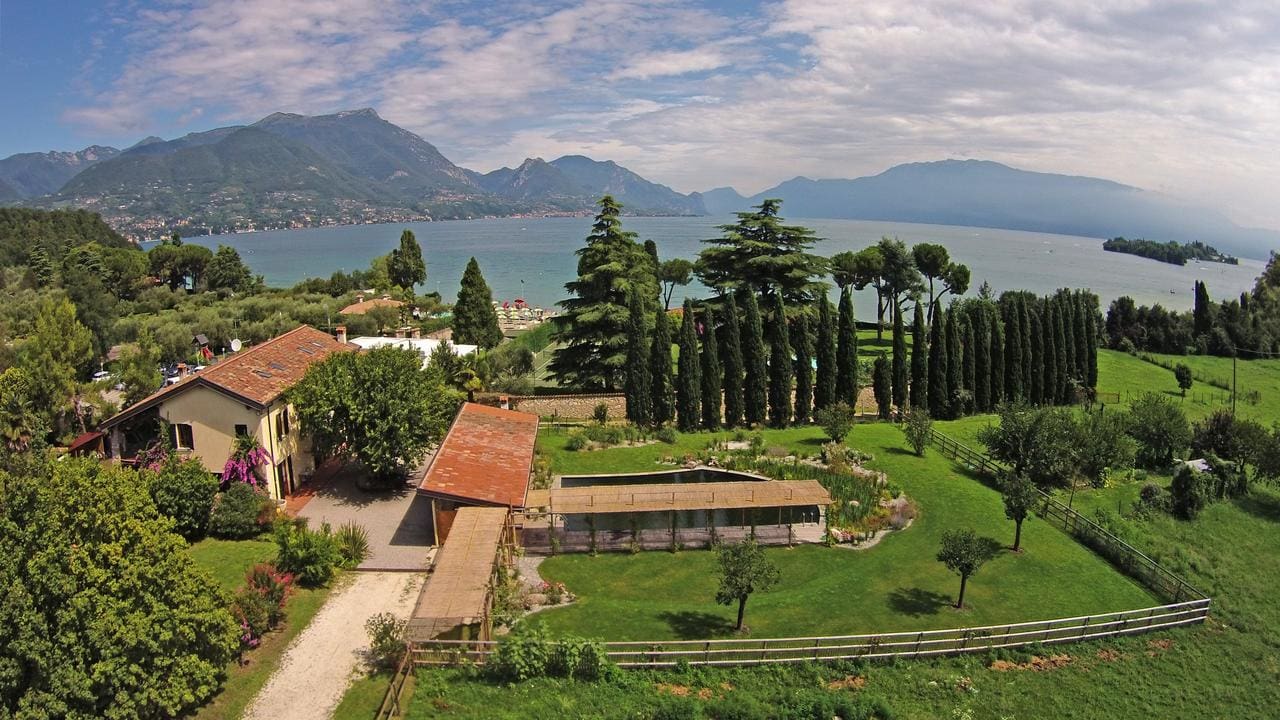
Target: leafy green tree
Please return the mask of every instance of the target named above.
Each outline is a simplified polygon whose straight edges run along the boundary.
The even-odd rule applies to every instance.
[[[885,297],[884,308],[896,312],[907,298],[922,293],[925,288],[911,252],[901,240],[882,237],[877,246],[883,259],[881,274],[881,280]],[[883,318],[878,318],[878,340],[883,329]]]
[[[961,392],[964,388],[964,358],[962,354],[961,331],[960,327],[961,321],[959,312],[954,310],[945,313],[945,326],[944,331],[947,350],[947,369],[946,392],[947,411],[946,418],[957,418],[964,412]]]
[[[90,332],[77,320],[75,307],[65,299],[44,298],[39,304],[33,334],[19,347],[19,365],[29,375],[33,406],[44,420],[50,420],[68,407],[71,398],[76,389],[76,378],[79,371],[89,365],[93,359],[93,340]]]
[[[900,309],[895,309],[894,316],[892,356],[892,394],[893,402],[902,412],[906,409],[908,396],[907,349],[904,328]]]
[[[219,486],[218,480],[204,468],[202,463],[194,459],[183,459],[173,452],[166,461],[150,478],[150,493],[158,512],[174,520],[174,530],[189,540],[196,540],[204,536],[208,527],[210,515]]]
[[[659,266],[657,277],[662,287],[662,295],[664,307],[669,309],[673,293],[676,286],[687,286],[693,281],[694,262],[681,258],[674,258],[663,262]]]
[[[922,308],[917,301],[913,314],[913,329],[912,348],[910,369],[911,373],[910,388],[910,407],[916,411],[927,411],[928,407],[929,374],[928,369],[928,340]]]
[[[1164,395],[1147,392],[1131,403],[1128,432],[1138,443],[1136,462],[1141,466],[1154,469],[1162,469],[1170,467],[1176,453],[1184,451],[1189,445],[1192,435],[1186,416],[1178,405]]]
[[[836,400],[837,354],[836,335],[831,310],[831,305],[825,291],[816,298],[818,306],[816,335],[817,339],[816,352],[816,378],[814,388],[814,408],[819,410],[826,407]]]
[[[1062,408],[1035,408],[1024,405],[1006,404],[999,407],[999,424],[988,426],[979,431],[977,438],[985,446],[992,457],[1010,466],[1014,475],[1028,478],[1039,487],[1064,486],[1075,474],[1075,421],[1070,411]]]
[[[1005,478],[1001,489],[1003,504],[1006,517],[1015,522],[1015,539],[1012,548],[1013,552],[1019,552],[1023,522],[1029,517],[1032,510],[1039,500],[1040,495],[1033,483],[1025,477],[1017,475],[1011,475]]]
[[[742,332],[742,352],[744,364],[744,419],[749,426],[764,422],[767,410],[768,369],[762,322],[755,294],[750,288],[739,291],[739,298],[744,310],[744,320]]]
[[[677,423],[680,430],[686,432],[696,431],[701,421],[701,411],[700,402],[701,384],[698,341],[692,302],[686,298],[684,305],[683,315],[678,338],[679,351],[677,383]]]
[[[835,400],[853,406],[857,405],[858,381],[857,338],[851,290],[846,286],[841,292],[837,325],[837,343],[835,373]]]
[[[171,530],[173,522],[160,515],[135,471],[101,464],[97,460],[69,458],[59,463],[34,463],[24,475],[0,475],[0,548],[0,587],[4,587],[4,622],[0,624],[0,709],[16,718],[141,718],[151,720],[184,716],[216,693],[238,645],[239,630],[215,581],[192,561],[185,541]]]
[[[795,390],[794,419],[797,424],[807,424],[810,418],[813,401],[813,369],[812,365],[813,349],[807,313],[802,311],[797,314],[790,336],[792,348],[795,356]]]
[[[927,411],[921,408],[914,408],[906,415],[902,427],[903,431],[909,443],[917,456],[923,457],[928,444],[932,441],[933,432],[932,425],[932,420]]]
[[[1187,392],[1193,385],[1194,380],[1192,372],[1189,366],[1183,363],[1179,363],[1175,365],[1173,372],[1178,385],[1184,398]]]
[[[943,245],[929,243],[918,243],[911,248],[912,255],[917,268],[927,281],[928,286],[929,313],[928,318],[931,323],[934,317],[934,306],[938,300],[940,294],[935,294],[934,280],[944,276],[950,263],[949,252]]]
[[[235,248],[219,244],[213,258],[209,261],[205,274],[207,285],[210,290],[228,289],[237,292],[247,292],[253,287],[254,279],[251,271]]]
[[[358,353],[336,353],[311,366],[304,377],[286,394],[295,409],[302,429],[322,455],[341,452],[365,466],[376,479],[386,480],[397,478],[422,459],[431,443],[441,439],[461,399],[457,392],[446,387],[440,377],[422,369],[420,356],[415,351],[389,346]]]
[[[1175,516],[1184,520],[1194,520],[1208,503],[1210,496],[1210,477],[1205,473],[1200,473],[1189,465],[1183,464],[1175,472],[1169,488],[1170,493],[1171,507]]]
[[[722,237],[705,240],[711,247],[705,248],[699,255],[695,271],[707,286],[723,291],[743,289],[762,294],[773,288],[782,293],[788,303],[806,303],[819,288],[814,278],[825,271],[825,260],[808,252],[816,240],[813,231],[805,227],[784,225],[778,213],[782,200],[766,199],[752,211],[736,213],[737,222],[720,226]]]
[[[856,412],[853,407],[843,402],[837,402],[815,413],[815,422],[823,428],[828,438],[837,443],[843,442],[853,427],[856,421]]]
[[[471,344],[486,349],[498,346],[503,339],[490,289],[482,274],[476,259],[471,257],[464,271],[456,303],[453,310],[452,337],[454,342],[462,344]]]
[[[47,421],[34,404],[34,390],[31,376],[20,367],[11,367],[0,373],[0,438],[3,442],[5,449],[12,453],[26,452],[32,444],[48,432]]]
[[[622,230],[620,205],[609,195],[597,202],[600,208],[584,247],[578,250],[577,278],[565,285],[572,297],[560,302],[565,311],[559,318],[555,340],[561,344],[550,363],[551,374],[561,385],[610,390],[621,386],[625,372],[628,317],[627,296],[633,287],[645,298],[656,298],[658,290],[651,257],[635,239],[635,233]]]
[[[738,604],[736,630],[742,632],[744,625],[745,607],[750,596],[756,592],[765,592],[777,584],[781,575],[776,565],[767,558],[764,550],[751,537],[735,544],[721,544],[717,549],[717,558],[719,566],[719,586],[716,593],[716,602],[723,605]]]
[[[1109,471],[1132,467],[1136,453],[1136,442],[1126,434],[1128,420],[1124,414],[1113,411],[1084,414],[1077,420],[1074,445],[1077,472],[1095,487],[1103,487]]]
[[[629,305],[627,380],[625,388],[627,420],[642,426],[650,425],[653,421],[653,404],[651,344],[646,321],[646,305],[634,290],[630,293]]]
[[[769,345],[770,349],[768,398],[770,423],[775,427],[783,428],[789,426],[792,409],[793,369],[792,353],[785,310],[781,295],[775,292],[773,299],[772,319],[769,328]]]
[[[744,388],[744,362],[737,305],[732,294],[724,294],[723,299],[725,307],[724,314],[725,321],[720,333],[721,350],[724,366],[723,378],[724,400],[724,422],[727,427],[735,427],[743,423],[745,403]]]
[[[943,533],[937,560],[961,577],[961,585],[956,607],[963,610],[965,593],[968,580],[977,570],[991,558],[992,554],[989,541],[978,537],[972,530],[948,530]]]
[[[949,366],[948,347],[944,329],[947,322],[947,310],[940,307],[936,316],[930,327],[928,367],[929,376],[927,397],[929,413],[934,417],[941,418],[949,417],[950,398],[948,386]]]
[[[675,416],[672,352],[672,336],[669,315],[660,308],[656,312],[653,336],[653,343],[650,351],[652,402],[653,422],[656,427],[672,421]]]
[[[717,325],[714,309],[709,304],[704,306],[704,314],[701,356],[701,399],[702,427],[707,430],[719,430],[721,423],[722,395],[723,375],[720,362],[716,329]]]
[[[891,413],[893,400],[892,378],[889,362],[882,353],[875,359],[873,367],[873,393],[877,404],[878,414],[881,419],[888,419]]]
[[[391,252],[387,259],[387,271],[388,277],[392,284],[410,291],[416,286],[426,282],[427,274],[427,269],[421,248],[412,230],[404,229],[401,234],[398,247]]]

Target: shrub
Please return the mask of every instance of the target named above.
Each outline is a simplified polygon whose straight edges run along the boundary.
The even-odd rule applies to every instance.
[[[251,485],[237,482],[219,495],[211,513],[208,526],[208,533],[216,537],[231,539],[245,539],[259,534],[263,527],[261,521],[264,512],[270,509],[273,504],[269,497],[257,490]]]
[[[538,625],[531,628],[522,627],[501,639],[497,647],[484,666],[484,673],[497,681],[520,682],[544,675],[546,671],[549,653],[549,641],[545,630]]]
[[[695,720],[700,716],[697,705],[690,697],[669,696],[662,699],[652,715],[652,720]]]
[[[932,419],[925,410],[916,409],[908,413],[902,426],[903,431],[909,444],[917,456],[923,457],[926,449],[932,437]]]
[[[551,649],[547,657],[546,674],[550,676],[569,678],[580,680],[594,680],[603,677],[608,671],[609,665],[603,645],[597,642],[575,637],[566,637],[559,640]]]
[[[771,717],[771,713],[757,700],[751,696],[734,693],[728,695],[719,701],[706,707],[708,715],[715,720],[765,720]]]
[[[394,614],[385,612],[374,615],[367,620],[365,626],[370,641],[369,652],[369,663],[373,668],[392,669],[397,667],[406,649],[406,622],[398,618]]]
[[[322,524],[319,530],[309,529],[305,517],[293,520],[282,520],[275,525],[274,538],[278,547],[277,567],[294,574],[300,584],[313,587],[324,585],[330,580],[341,559],[332,531],[327,523]]]
[[[815,415],[815,419],[830,439],[836,442],[843,442],[855,423],[856,413],[852,407],[842,401],[819,410]]]
[[[261,595],[267,602],[268,612],[268,624],[272,629],[284,621],[285,615],[284,609],[293,584],[293,575],[281,571],[272,563],[258,563],[249,570],[246,576],[246,588]]]
[[[230,608],[233,616],[240,624],[242,632],[240,637],[242,650],[257,647],[262,636],[271,629],[270,619],[273,609],[269,600],[256,591],[246,586],[240,588],[233,598]]]
[[[664,426],[664,427],[658,429],[655,434],[656,439],[667,444],[675,444],[677,437],[676,431],[673,428]]]
[[[349,521],[338,527],[334,538],[341,561],[340,566],[347,569],[357,568],[370,554],[367,530],[360,525]]]
[[[1188,520],[1194,519],[1205,506],[1209,498],[1209,487],[1208,478],[1187,465],[1182,465],[1175,473],[1169,489],[1171,508],[1174,514],[1181,519]]]
[[[575,432],[570,434],[565,443],[565,450],[575,452],[585,449],[587,445],[587,438],[580,432]]]
[[[1170,499],[1168,494],[1163,487],[1154,483],[1147,483],[1140,489],[1138,504],[1140,510],[1147,511],[1157,511],[1164,512],[1170,510]]]
[[[210,516],[218,490],[218,480],[195,459],[182,460],[171,454],[151,479],[150,493],[158,511],[162,514],[173,519],[175,524],[174,530],[190,541],[205,536],[210,524]]]
[[[594,406],[592,413],[592,417],[597,423],[604,424],[608,422],[609,416],[609,408],[607,404],[602,402]]]

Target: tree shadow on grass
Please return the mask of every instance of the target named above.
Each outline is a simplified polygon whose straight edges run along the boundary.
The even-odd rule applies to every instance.
[[[955,601],[950,597],[941,593],[930,591],[920,588],[900,588],[893,591],[888,598],[888,605],[895,612],[912,617],[917,617],[936,614],[944,607],[951,604]]]
[[[892,455],[907,456],[919,458],[919,456],[911,449],[894,446],[891,446],[883,449],[886,454]]]
[[[703,639],[731,635],[734,631],[734,623],[721,616],[706,612],[690,611],[681,611],[675,612],[665,611],[658,614],[660,619],[668,623],[674,633],[679,639],[686,640]]]
[[[1257,493],[1236,498],[1234,501],[1237,507],[1243,511],[1258,518],[1272,522],[1280,522],[1280,498],[1270,495],[1262,495]]]

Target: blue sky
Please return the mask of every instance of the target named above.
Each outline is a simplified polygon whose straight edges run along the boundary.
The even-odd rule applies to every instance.
[[[573,152],[613,160],[684,192],[730,184],[749,194],[793,176],[850,177],[875,173],[897,163],[955,157],[992,159],[1028,169],[1104,177],[1212,205],[1245,224],[1280,227],[1280,9],[1275,0],[914,0],[779,0],[761,3],[594,0],[539,2],[410,2],[406,0],[0,0],[0,154],[107,144],[124,147],[150,134],[164,137],[257,119],[275,111],[322,113],[367,106],[434,143],[453,161],[480,171]]]

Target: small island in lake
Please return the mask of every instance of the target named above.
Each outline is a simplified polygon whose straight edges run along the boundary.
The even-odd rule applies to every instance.
[[[1223,254],[1215,248],[1200,241],[1185,243],[1170,242],[1164,243],[1143,239],[1127,239],[1122,236],[1103,241],[1103,250],[1131,254],[1176,265],[1185,265],[1189,259],[1216,262],[1232,265],[1238,265],[1238,258]]]

